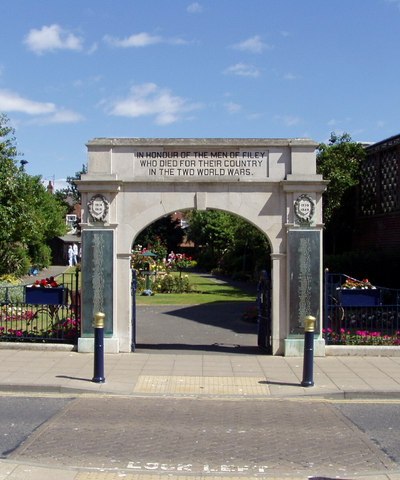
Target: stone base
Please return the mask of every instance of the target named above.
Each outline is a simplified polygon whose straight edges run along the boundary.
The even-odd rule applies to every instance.
[[[360,345],[326,345],[326,356],[375,356],[400,357],[400,346],[382,346],[376,345],[372,346]]]
[[[288,338],[284,340],[284,356],[295,357],[304,356],[304,338]],[[314,356],[319,357],[325,357],[325,343],[324,339],[318,338],[314,338]]]
[[[78,353],[94,353],[94,338],[86,337],[82,337],[78,339]],[[104,353],[110,353],[115,354],[119,353],[119,342],[118,338],[104,338]]]

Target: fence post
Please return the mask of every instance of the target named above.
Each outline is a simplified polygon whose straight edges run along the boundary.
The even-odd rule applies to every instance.
[[[105,313],[99,312],[95,314],[93,323],[94,331],[94,375],[92,381],[96,383],[105,383],[104,370],[104,333]]]
[[[303,379],[301,383],[302,387],[309,387],[314,386],[313,375],[313,368],[314,346],[314,334],[315,328],[316,318],[310,315],[305,318],[304,326],[305,324],[304,347],[303,370]]]

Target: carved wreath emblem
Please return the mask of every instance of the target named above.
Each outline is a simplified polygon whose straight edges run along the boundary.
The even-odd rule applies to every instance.
[[[315,202],[310,196],[306,194],[301,194],[296,200],[294,204],[294,211],[298,221],[301,224],[310,224],[315,212]]]
[[[96,221],[104,221],[106,220],[109,208],[109,203],[103,195],[98,194],[93,196],[88,203],[88,207],[90,215]]]

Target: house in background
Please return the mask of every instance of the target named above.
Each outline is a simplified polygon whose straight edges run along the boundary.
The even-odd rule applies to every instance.
[[[53,238],[49,243],[49,245],[52,251],[52,260],[54,265],[68,265],[68,250],[69,246],[76,243],[80,252],[81,239],[79,223],[81,218],[81,204],[75,204],[71,213],[66,215],[66,223],[68,230],[65,235]]]

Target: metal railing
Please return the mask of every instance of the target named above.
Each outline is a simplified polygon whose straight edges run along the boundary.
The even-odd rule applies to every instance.
[[[366,288],[345,288],[346,282],[355,280],[345,274],[325,273],[324,298],[324,317],[323,334],[327,344],[357,344],[380,345],[400,345],[400,290],[381,287],[373,287],[366,284]]]
[[[16,286],[0,285],[0,341],[67,343],[75,344],[80,334],[80,308],[79,271],[71,273],[64,273],[54,278],[60,287],[54,288],[33,287],[21,285]]]

